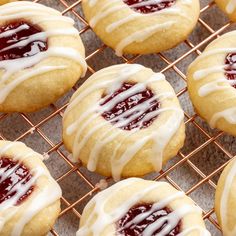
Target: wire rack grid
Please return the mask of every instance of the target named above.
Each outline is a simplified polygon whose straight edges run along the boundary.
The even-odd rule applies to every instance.
[[[236,153],[235,143],[233,137],[228,136],[222,132],[212,130],[195,114],[188,97],[185,72],[188,65],[202,50],[208,43],[224,32],[233,28],[233,24],[222,15],[213,2],[206,0],[201,0],[201,15],[194,35],[202,35],[196,40],[192,35],[176,49],[170,50],[170,52],[147,56],[124,56],[118,59],[112,50],[103,45],[93,33],[83,16],[81,9],[81,0],[35,0],[41,3],[59,9],[64,15],[68,15],[75,19],[82,38],[86,38],[86,34],[93,34],[92,39],[96,41],[95,44],[89,40],[89,52],[87,53],[88,71],[86,78],[97,70],[96,65],[107,52],[115,63],[127,63],[142,62],[151,68],[154,62],[161,66],[157,69],[166,74],[168,81],[172,82],[171,76],[176,80],[173,85],[185,111],[185,121],[187,129],[187,138],[185,146],[178,154],[160,173],[147,176],[148,179],[165,180],[178,189],[183,191],[192,198],[202,209],[207,227],[213,235],[222,235],[214,213],[214,194],[217,181],[222,170]],[[71,95],[84,80],[82,80],[62,99],[45,110],[32,114],[0,114],[0,139],[7,140],[22,141],[37,150],[40,145],[40,151],[50,156],[46,164],[63,189],[62,208],[59,219],[49,234],[57,236],[70,235],[75,235],[84,206],[99,189],[99,181],[102,177],[89,172],[79,164],[75,164],[70,161],[70,155],[65,149],[61,137],[61,123],[63,114]],[[110,60],[107,65],[114,63]],[[113,183],[108,179],[109,184]],[[212,15],[217,16],[212,19]]]

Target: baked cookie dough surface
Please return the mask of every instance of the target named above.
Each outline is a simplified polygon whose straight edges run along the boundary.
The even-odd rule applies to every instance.
[[[170,159],[176,155],[184,143],[185,135],[184,115],[174,91],[170,84],[166,81],[164,75],[160,73],[155,73],[150,69],[138,64],[122,64],[109,67],[101,70],[92,75],[74,94],[64,114],[63,121],[63,137],[64,143],[68,150],[72,153],[74,161],[80,160],[90,171],[94,171],[106,176],[113,176],[117,181],[121,177],[140,176],[155,171],[160,171],[163,165]]]
[[[157,53],[174,47],[186,39],[196,25],[199,15],[199,0],[153,1],[147,0],[149,1],[101,0],[97,1],[91,0],[83,0],[82,5],[85,16],[90,25],[94,31],[101,39],[104,43],[115,50],[117,55],[120,56],[125,53],[134,54],[140,54]],[[156,10],[157,11],[147,12],[153,5],[155,9],[155,4],[157,5]],[[141,12],[143,8],[146,8],[145,13]],[[170,2],[170,4],[165,4],[162,2]]]
[[[236,91],[235,87],[236,83],[236,73],[234,68],[236,61],[234,56],[236,52],[236,30],[223,35],[209,44],[202,54],[190,65],[187,74],[188,92],[189,90],[190,97],[197,113],[204,119],[205,119],[212,128],[217,128],[230,134],[236,136]]]
[[[215,0],[215,1],[218,6],[231,20],[235,22],[236,20],[236,1],[234,0]]]
[[[135,233],[139,232],[140,233],[135,235],[170,235],[201,236],[203,235],[210,236],[210,233],[206,230],[202,216],[202,212],[199,207],[196,206],[193,201],[182,192],[178,191],[166,182],[156,182],[135,178],[131,178],[122,181],[99,193],[93,197],[84,209],[80,222],[80,228],[76,235],[77,236],[116,236],[118,231],[119,235],[134,235],[132,229],[136,229]],[[137,211],[132,211],[135,207]],[[150,209],[148,211],[147,209],[149,205]]]
[[[216,191],[215,206],[216,215],[220,225],[222,227],[223,235],[226,236],[231,236],[236,235],[236,158],[234,158],[228,165],[224,170],[218,182]]]
[[[80,38],[78,30],[73,27],[74,21],[68,17],[62,16],[60,12],[51,8],[35,3],[22,1],[5,4],[0,7],[0,103],[0,112],[30,112],[38,110],[54,102],[72,88],[77,81],[86,71],[86,63],[84,59],[84,47]],[[16,39],[12,40],[13,36]]]
[[[0,204],[0,215],[1,219],[0,232],[0,236],[30,236],[34,235],[41,236],[45,236],[52,228],[60,212],[60,204],[61,190],[58,184],[51,176],[45,165],[42,163],[43,156],[29,148],[20,142],[0,141]]]

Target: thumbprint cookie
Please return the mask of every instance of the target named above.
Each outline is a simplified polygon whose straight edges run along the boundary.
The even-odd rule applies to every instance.
[[[72,154],[74,161],[80,160],[90,171],[94,171],[106,176],[113,176],[114,180],[118,180],[122,177],[139,176],[155,171],[160,171],[164,162],[175,156],[183,145],[185,137],[185,126],[183,121],[184,115],[173,89],[165,79],[164,75],[160,73],[154,73],[152,70],[137,64],[122,64],[109,67],[101,70],[92,75],[73,95],[68,107],[65,112],[63,120],[63,137],[65,145]]]
[[[157,235],[160,236],[210,236],[210,233],[206,230],[202,216],[202,212],[200,208],[195,205],[193,201],[182,192],[178,191],[169,184],[165,182],[157,182],[144,180],[136,178],[131,178],[122,181],[99,193],[94,197],[90,201],[84,209],[80,222],[80,228],[77,232],[76,236],[113,236],[117,235],[124,236],[132,236],[136,235],[151,236]]]
[[[114,49],[117,55],[120,56],[125,53],[134,54],[140,54],[157,53],[174,47],[186,39],[196,25],[199,15],[199,0],[111,0],[83,0],[82,5],[85,16],[91,27],[94,31],[102,40],[105,44]]]
[[[5,236],[37,236],[45,236],[52,227],[60,212],[60,204],[61,190],[58,184],[51,176],[46,167],[42,162],[43,156],[35,152],[20,142],[16,142],[0,141],[0,223],[0,235]]]
[[[84,59],[84,47],[80,38],[78,30],[74,28],[72,19],[62,16],[60,12],[40,4],[29,2],[22,1],[10,3],[0,6],[0,112],[31,112],[44,107],[55,101],[65,93],[72,88],[80,76],[84,74],[86,70],[86,63]]]
[[[227,14],[230,19],[235,22],[236,20],[236,1],[234,0],[215,0],[216,3],[223,12]]]
[[[211,43],[205,50],[189,67],[187,75],[189,94],[197,113],[210,124],[211,128],[217,128],[230,134],[236,136],[236,59],[236,31],[232,31],[232,32],[225,34]]]
[[[236,156],[227,166],[224,170],[218,182],[217,188],[216,190],[215,209],[218,220],[219,223],[222,229],[223,233],[224,236],[232,236],[236,235]]]

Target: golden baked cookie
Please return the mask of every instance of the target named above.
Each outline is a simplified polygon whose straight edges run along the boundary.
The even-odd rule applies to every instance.
[[[82,5],[85,16],[90,25],[94,31],[101,39],[104,43],[115,50],[117,55],[120,56],[125,53],[136,54],[140,54],[157,53],[174,47],[186,39],[196,25],[199,15],[199,0],[157,0],[159,1],[148,0],[83,0]]]
[[[5,4],[11,2],[16,1],[18,0],[0,0],[0,5]]]
[[[90,171],[94,171],[106,176],[112,176],[116,181],[121,177],[140,176],[155,171],[160,171],[163,165],[171,158],[176,155],[179,150],[183,145],[185,137],[184,115],[173,89],[165,79],[164,75],[160,73],[154,73],[152,70],[137,64],[122,64],[113,66],[100,70],[90,77],[77,91],[72,97],[68,107],[65,112],[63,119],[63,139],[66,147],[73,155],[75,162],[79,159]]]
[[[195,205],[193,201],[182,192],[178,191],[169,184],[165,182],[161,182],[149,181],[136,178],[131,178],[122,181],[97,194],[96,196],[92,198],[85,208],[80,221],[80,228],[77,232],[76,236],[113,236],[118,235],[122,236],[141,235],[158,235],[163,236],[167,235],[192,236],[210,236],[210,233],[206,230],[202,216],[202,212],[200,208]]]
[[[236,30],[223,35],[211,43],[205,50],[190,66],[187,73],[188,90],[193,104],[198,114],[209,123],[212,128],[217,128],[230,134],[236,136],[236,66]]]
[[[74,28],[72,19],[62,16],[60,12],[51,8],[35,3],[22,1],[5,4],[0,7],[0,112],[29,112],[37,110],[46,106],[55,101],[69,90],[70,90],[75,83],[86,70],[86,63],[84,59],[84,47],[80,38],[78,30]]]
[[[60,212],[60,204],[61,190],[58,184],[51,176],[46,167],[42,162],[43,156],[35,152],[20,142],[16,142],[0,141],[0,220],[1,218],[0,233],[1,236],[45,236],[53,226]]]
[[[219,223],[222,228],[223,234],[225,236],[235,236],[236,234],[236,158],[234,158],[226,167],[221,175],[217,185],[215,203],[215,209],[217,217]]]
[[[223,12],[227,14],[230,19],[235,22],[236,20],[236,1],[234,0],[215,0],[215,1],[218,6]]]

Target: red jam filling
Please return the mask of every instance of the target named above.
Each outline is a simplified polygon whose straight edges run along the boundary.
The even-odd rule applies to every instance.
[[[22,164],[17,161],[12,161],[14,160],[7,158],[4,157],[0,158],[0,204],[9,199],[13,197],[20,191],[22,191],[23,186],[28,183],[32,177],[28,168]],[[19,205],[20,204],[33,192],[34,186],[30,186],[26,192],[23,192],[21,196],[19,196],[15,205]]]
[[[149,3],[145,4],[145,2],[151,1],[149,0],[123,0],[124,3],[130,6],[130,8],[137,12],[145,14],[151,13],[162,10],[166,8],[168,8],[175,4],[176,0],[167,0],[157,1],[157,3],[147,4]]]
[[[225,70],[225,74],[228,80],[235,80],[235,83],[232,85],[235,89],[236,87],[236,53],[231,53],[226,56],[225,62],[226,66]]]
[[[119,235],[126,236],[135,236],[142,235],[143,231],[150,225],[155,222],[160,218],[167,216],[171,211],[170,209],[166,208],[159,210],[153,212],[143,220],[140,222],[136,224],[130,224],[130,223],[135,217],[147,212],[151,210],[153,204],[143,204],[141,205],[137,205],[131,208],[126,214],[126,215],[117,222],[117,230],[119,234]],[[173,236],[178,235],[181,231],[181,222],[178,222],[177,226],[173,229],[170,229],[170,232],[165,236]],[[156,235],[161,232],[163,228],[167,226],[168,222],[167,221],[162,224],[162,226],[157,229],[156,230],[153,234],[153,236]]]
[[[39,28],[28,23],[21,21],[19,22],[13,22],[5,26],[0,26],[0,61],[7,60],[17,59],[20,58],[29,57],[38,54],[39,52],[46,51],[48,47],[47,44],[47,40],[37,39],[37,37],[34,38],[34,34],[35,35],[42,32]]]
[[[146,89],[133,95],[116,104],[108,111],[106,111],[102,113],[102,117],[113,124],[118,124],[119,128],[123,129],[124,130],[131,130],[136,128],[140,128],[140,129],[149,127],[157,117],[157,115],[153,117],[150,119],[145,119],[145,116],[154,111],[158,110],[160,107],[160,102],[156,100],[152,100],[149,104],[145,110],[141,111],[141,114],[133,119],[131,117],[140,112],[139,110],[132,113],[126,116],[124,116],[124,119],[131,119],[131,120],[128,124],[121,126],[119,126],[119,120],[111,120],[121,115],[125,112],[145,102],[146,102],[152,98],[153,98],[154,94],[151,89]],[[106,104],[117,96],[119,95],[122,96],[122,93],[132,88],[135,84],[127,83],[123,83],[122,87],[115,92],[106,99],[101,105],[102,106]],[[102,96],[105,97],[106,95]]]

